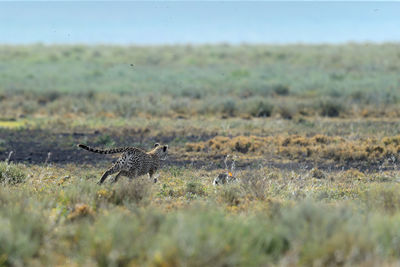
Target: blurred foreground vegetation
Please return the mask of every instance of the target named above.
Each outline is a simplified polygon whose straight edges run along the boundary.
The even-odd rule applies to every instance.
[[[1,180],[0,197],[0,255],[1,265],[23,266],[27,265],[92,266],[240,266],[295,265],[315,266],[364,264],[369,265],[396,264],[399,256],[400,242],[400,198],[399,171],[371,173],[367,175],[357,171],[325,172],[317,169],[309,170],[286,171],[270,168],[242,171],[237,174],[241,182],[215,188],[210,184],[217,173],[187,168],[167,167],[161,173],[160,183],[154,184],[144,178],[130,182],[124,178],[118,184],[95,185],[99,169],[91,167],[37,165],[27,166],[1,163],[0,174],[10,178]]]

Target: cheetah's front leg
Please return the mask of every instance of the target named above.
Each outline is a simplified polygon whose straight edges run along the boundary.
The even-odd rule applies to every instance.
[[[155,173],[155,171],[151,170],[149,172],[149,178],[151,181],[152,177],[155,184],[158,180],[159,174],[160,173]]]

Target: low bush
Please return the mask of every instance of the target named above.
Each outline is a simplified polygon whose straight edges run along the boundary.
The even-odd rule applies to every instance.
[[[267,196],[270,184],[267,176],[261,170],[257,170],[259,171],[248,172],[240,178],[240,182],[242,190],[246,193],[247,196],[251,198],[261,200],[265,200]]]
[[[296,113],[295,110],[295,108],[293,107],[282,105],[280,107],[279,105],[278,111],[277,111],[282,118],[285,119],[291,120]]]
[[[255,117],[270,117],[274,108],[274,106],[270,103],[266,101],[259,101],[258,103],[254,103],[250,108],[250,114]]]
[[[290,91],[289,87],[285,85],[279,84],[277,84],[272,86],[273,90],[277,95],[281,95],[284,96],[289,95]]]
[[[222,114],[232,117],[236,115],[237,111],[237,108],[236,101],[232,99],[225,99],[221,104],[221,110]]]
[[[185,189],[186,195],[191,196],[191,195],[202,196],[206,195],[205,189],[204,188],[202,184],[196,181],[190,181],[186,183],[186,185]]]
[[[127,179],[122,178],[115,184],[112,190],[112,194],[109,196],[108,201],[116,205],[121,205],[125,203],[146,204],[151,194],[151,188],[152,182],[147,178],[140,177],[136,178],[131,181]]]
[[[232,184],[227,184],[219,187],[218,190],[219,198],[225,203],[230,206],[235,206],[239,205],[244,196],[244,193],[239,184],[235,183],[230,183]]]
[[[20,206],[8,207],[1,206],[0,217],[0,266],[27,266],[31,260],[39,255],[40,251],[44,244],[45,240],[45,235],[48,229],[44,217],[37,213]]]
[[[25,181],[27,176],[24,170],[24,169],[23,165],[19,164],[14,164],[12,163],[8,164],[5,162],[0,162],[0,181],[1,183],[14,184],[21,183]]]
[[[339,117],[339,115],[345,111],[345,109],[343,105],[337,101],[330,100],[328,101],[324,101],[320,102],[320,114],[321,116],[332,117]]]

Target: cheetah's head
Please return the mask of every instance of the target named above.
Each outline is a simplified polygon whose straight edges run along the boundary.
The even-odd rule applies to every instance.
[[[158,143],[156,143],[153,150],[155,154],[159,157],[160,160],[166,160],[168,155],[168,145],[163,145],[163,146]]]

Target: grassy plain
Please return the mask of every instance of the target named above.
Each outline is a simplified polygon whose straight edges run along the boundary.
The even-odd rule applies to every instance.
[[[347,44],[334,46],[324,45],[258,46],[240,45],[140,47],[94,46],[0,46],[0,265],[10,266],[39,265],[80,266],[256,266],[397,265],[400,254],[400,171],[399,166],[400,154],[400,44]],[[170,157],[164,164],[157,184],[150,183],[146,177],[129,182],[126,178],[115,184],[96,185],[97,180],[113,158],[78,150],[75,145],[81,143],[102,147],[132,145],[149,149],[156,141],[170,145]],[[237,183],[214,187],[212,180],[225,170],[224,160],[227,155],[235,159]]]

